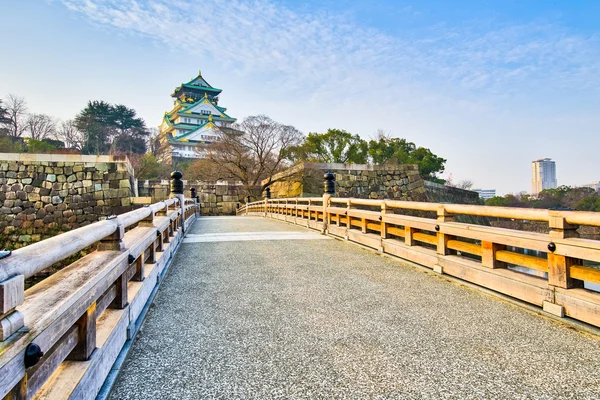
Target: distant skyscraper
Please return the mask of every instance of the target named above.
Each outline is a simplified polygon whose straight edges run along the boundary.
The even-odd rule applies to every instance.
[[[549,158],[542,158],[544,159],[539,159],[532,162],[532,195],[537,196],[542,190],[547,189],[557,188],[556,169],[555,161],[553,161]]]

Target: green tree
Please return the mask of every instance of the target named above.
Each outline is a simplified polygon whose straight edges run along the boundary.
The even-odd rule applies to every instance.
[[[485,205],[488,206],[500,206],[502,207],[507,206],[508,202],[506,198],[501,196],[495,196],[491,198],[490,198],[485,201]]]
[[[317,133],[309,133],[302,144],[289,149],[289,157],[295,161],[299,160],[316,162],[335,163],[366,163],[368,155],[368,144],[357,135],[353,135],[345,130],[333,129],[329,129],[326,133],[321,134]]]
[[[17,141],[13,140],[13,138],[9,136],[4,136],[6,137],[0,137],[0,153],[19,153],[23,152],[23,148],[22,141]]]
[[[575,209],[583,211],[593,211],[600,212],[600,196],[596,193],[584,198],[577,203]]]
[[[27,152],[32,153],[50,153],[54,152],[58,147],[54,145],[45,141],[28,138],[26,141],[26,146]]]
[[[430,149],[422,147],[418,147],[413,143],[400,138],[392,138],[381,136],[376,140],[370,140],[368,148],[368,153],[373,163],[378,165],[393,164],[401,165],[402,164],[417,164],[421,175],[424,179],[437,180],[437,174],[443,172],[445,163],[447,160],[432,153]]]
[[[149,133],[144,121],[136,116],[136,111],[121,105],[112,105],[103,101],[90,101],[84,109],[74,119],[74,127],[83,134],[83,141],[82,152],[86,154],[119,153],[133,153],[142,154],[146,152],[146,143],[145,138]]]
[[[123,105],[114,105],[111,110],[111,122],[118,134],[113,142],[113,152],[121,152],[142,154],[146,152],[146,142],[145,138],[150,134],[143,119],[136,116],[136,111]]]

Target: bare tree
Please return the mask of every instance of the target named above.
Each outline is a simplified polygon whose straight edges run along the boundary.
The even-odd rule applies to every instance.
[[[469,190],[472,188],[473,184],[473,182],[469,180],[462,180],[455,184],[449,186],[452,186],[460,189]]]
[[[39,114],[33,113],[28,115],[25,124],[27,132],[30,138],[36,140],[40,140],[52,137],[56,134],[56,122],[53,118],[49,116],[44,114]]]
[[[56,132],[56,137],[65,143],[65,147],[70,148],[74,148],[78,150],[82,150],[83,145],[84,141],[84,137],[83,132],[79,131],[75,125],[73,120],[62,121]]]
[[[385,131],[385,130],[381,128],[377,129],[377,130],[372,138],[372,140],[378,141],[383,139],[384,140],[388,141],[392,139],[392,133],[389,131]]]
[[[27,113],[27,105],[25,99],[12,94],[9,94],[4,107],[5,111],[5,119],[8,121],[1,124],[7,129],[8,136],[21,137],[26,128],[25,120]]]
[[[273,183],[271,177],[285,167],[287,151],[290,147],[299,145],[304,137],[295,127],[281,124],[264,115],[246,117],[241,124],[234,126],[235,129],[221,128],[222,132],[218,140],[207,148],[207,159],[218,167],[222,179],[236,180],[242,182],[247,192],[255,197],[259,196],[266,187]],[[260,182],[268,178],[264,185]]]

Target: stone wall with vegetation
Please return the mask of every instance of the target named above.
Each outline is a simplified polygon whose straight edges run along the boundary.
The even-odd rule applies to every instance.
[[[200,201],[202,215],[206,216],[229,215],[235,215],[237,204],[245,202],[242,186],[225,182],[210,183],[198,181],[190,181],[184,180],[184,193],[186,197],[191,197],[191,188],[195,188]],[[169,186],[169,180],[147,180],[138,182],[138,192],[140,196],[151,198],[151,202],[157,202],[168,198],[170,193]]]
[[[391,199],[411,201],[426,201],[425,183],[419,174],[418,165],[381,166],[361,164],[337,164],[315,163],[302,163],[273,177],[276,182],[271,185],[271,194],[273,198],[296,197],[308,197],[323,196],[323,174],[329,171],[336,175],[336,196],[341,197],[367,198],[374,199]]]
[[[433,182],[425,181],[425,189],[428,201],[432,202],[462,204],[472,204],[476,205],[482,203],[477,192],[444,185]]]
[[[132,168],[126,157],[110,156],[98,156],[0,153],[0,233],[1,246],[8,248],[18,248],[33,242],[73,229],[89,224],[107,216],[131,210],[131,197],[135,195],[135,181]]]

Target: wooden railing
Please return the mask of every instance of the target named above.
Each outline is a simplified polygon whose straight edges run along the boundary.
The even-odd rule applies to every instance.
[[[591,265],[600,262],[600,241],[578,237],[577,230],[582,225],[600,227],[600,213],[591,212],[546,210],[364,199],[325,197],[311,198],[271,199],[246,204],[238,210],[238,215],[259,215],[295,223],[387,253],[428,267],[439,273],[448,274],[541,307],[546,311],[559,316],[567,316],[600,327],[600,293],[586,289],[589,285],[600,284],[600,270]],[[457,222],[455,216],[470,216],[548,222],[549,233],[536,233]]]
[[[96,397],[126,341],[131,339],[139,325],[142,314],[162,278],[172,256],[182,239],[184,231],[196,218],[199,208],[195,201],[179,197],[146,206],[124,214],[91,224],[14,251],[0,262],[0,398],[44,398],[51,399]],[[72,263],[29,289],[24,290],[24,280],[62,260],[68,258],[91,246],[98,246],[96,250]]]

